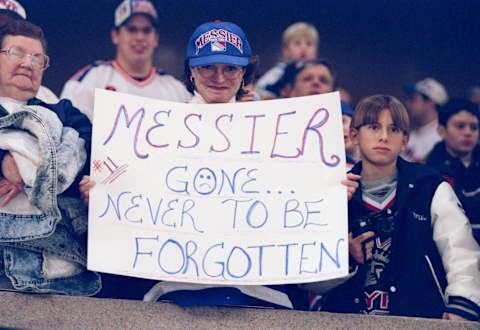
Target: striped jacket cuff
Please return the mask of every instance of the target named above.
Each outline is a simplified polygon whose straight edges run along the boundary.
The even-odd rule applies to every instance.
[[[479,306],[470,300],[463,297],[457,296],[450,296],[448,299],[448,303],[446,306],[446,312],[450,313],[455,314],[469,320],[474,321],[480,321],[480,306]]]

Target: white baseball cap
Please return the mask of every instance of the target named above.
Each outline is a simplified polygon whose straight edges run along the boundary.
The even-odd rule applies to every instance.
[[[23,6],[18,2],[14,0],[0,0],[0,11],[8,11],[8,13],[11,13],[18,16],[18,18],[26,19],[27,17],[26,12]]]
[[[158,14],[154,6],[150,1],[146,0],[125,0],[115,9],[115,17],[114,19],[115,27],[119,27],[127,21],[131,17],[138,14],[145,15],[152,19],[152,23],[156,23],[158,19]]]
[[[448,95],[445,88],[441,83],[436,80],[432,78],[426,78],[414,84],[405,86],[405,90],[409,93],[416,92],[423,94],[431,100],[436,104],[440,106],[444,104],[448,101]]]

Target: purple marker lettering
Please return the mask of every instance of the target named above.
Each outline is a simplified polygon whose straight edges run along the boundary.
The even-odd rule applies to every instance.
[[[254,151],[253,149],[255,137],[256,127],[256,122],[257,118],[261,118],[265,117],[265,114],[261,114],[263,115],[247,115],[243,117],[248,118],[252,118],[252,127],[250,143],[250,149],[247,151],[242,151],[241,154],[257,154],[261,152],[259,151]]]
[[[158,148],[164,148],[170,145],[168,143],[162,144],[156,144],[151,141],[150,136],[151,132],[156,128],[166,126],[158,120],[157,116],[161,114],[167,114],[167,117],[170,117],[171,111],[172,110],[167,110],[169,111],[159,111],[155,113],[154,117],[154,121],[156,124],[147,130],[146,135],[146,139],[147,143],[153,147]]]
[[[200,138],[197,134],[196,135],[188,125],[187,122],[190,117],[197,117],[201,122],[202,116],[201,114],[194,113],[190,113],[192,114],[189,114],[185,117],[184,122],[185,127],[195,138],[195,142],[192,144],[188,146],[189,145],[183,145],[181,140],[178,141],[177,145],[177,149],[181,147],[182,148],[192,148],[196,147],[199,144]]]
[[[135,112],[131,118],[129,116],[126,107],[123,105],[121,105],[118,111],[115,119],[114,124],[107,138],[103,143],[103,145],[108,144],[113,137],[119,123],[120,115],[123,114],[126,124],[126,128],[130,128],[132,123],[137,116],[140,116],[138,123],[135,130],[134,143],[133,147],[135,154],[138,158],[143,159],[148,158],[149,154],[142,154],[138,151],[137,146],[140,130],[145,114],[145,109],[141,108]]]
[[[328,110],[324,108],[321,108],[315,112],[304,131],[301,149],[297,149],[300,151],[300,155],[303,155],[306,141],[308,133],[311,132],[315,133],[317,135],[319,142],[319,152],[321,160],[326,166],[330,167],[334,167],[338,165],[340,161],[340,157],[337,155],[333,155],[329,158],[333,161],[328,163],[324,154],[324,144],[323,137],[319,130],[329,119],[329,114]]]
[[[277,137],[280,135],[285,135],[289,133],[285,131],[279,131],[281,117],[288,115],[293,115],[297,112],[295,111],[291,111],[293,112],[282,113],[278,114],[277,119],[276,125],[275,136],[270,157],[273,158],[297,158],[301,153],[301,149],[300,151],[297,147],[297,151],[298,151],[296,155],[282,155],[275,152],[277,143]]]
[[[229,139],[224,132],[224,131],[221,130],[219,126],[219,121],[224,118],[229,118],[229,122],[231,123],[233,119],[233,114],[228,114],[230,115],[224,114],[217,118],[215,122],[215,126],[218,131],[224,138],[226,142],[226,147],[222,149],[217,149],[212,145],[210,148],[210,152],[224,152],[228,150],[230,148],[231,144],[230,140]]]

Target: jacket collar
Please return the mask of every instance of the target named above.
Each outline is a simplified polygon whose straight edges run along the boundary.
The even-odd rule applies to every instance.
[[[446,149],[445,142],[441,141],[435,145],[427,159],[429,164],[437,164],[435,165],[444,164],[447,160],[451,164],[457,163],[463,167],[463,163],[456,157],[452,156]],[[474,166],[480,166],[480,147],[477,143],[472,153],[472,161],[469,167]]]
[[[27,101],[27,105],[39,105],[43,103],[45,103],[39,99],[34,97],[34,98],[31,99]]]
[[[416,186],[421,181],[427,178],[438,176],[438,172],[422,164],[414,163],[409,162],[398,156],[397,160],[398,178],[394,209],[400,210],[404,207],[410,195]],[[356,191],[352,199],[357,203],[363,204],[361,184]],[[359,162],[349,171],[355,174],[361,174],[362,166],[362,162]]]

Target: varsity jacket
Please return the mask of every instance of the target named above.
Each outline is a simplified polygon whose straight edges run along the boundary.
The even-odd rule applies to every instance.
[[[480,315],[480,248],[473,238],[469,222],[459,206],[458,200],[450,185],[444,181],[439,173],[425,165],[410,163],[399,157],[397,162],[398,178],[395,202],[390,210],[395,216],[395,228],[392,238],[392,250],[389,263],[381,278],[389,292],[389,311],[391,315],[437,318],[441,318],[444,312],[450,312],[471,320],[478,320]],[[324,310],[334,312],[358,313],[366,309],[366,302],[363,294],[366,269],[366,265],[356,265],[356,273],[350,280],[331,291],[325,301]],[[358,189],[349,204],[349,223],[370,213],[362,201],[362,189]],[[356,174],[361,174],[361,161],[350,171]]]
[[[447,152],[444,142],[439,142],[434,148],[427,158],[427,164],[441,172],[452,185],[464,208],[473,228],[475,238],[480,244],[480,146],[476,146],[473,151],[472,157],[472,161],[467,168],[458,158],[454,157]]]

